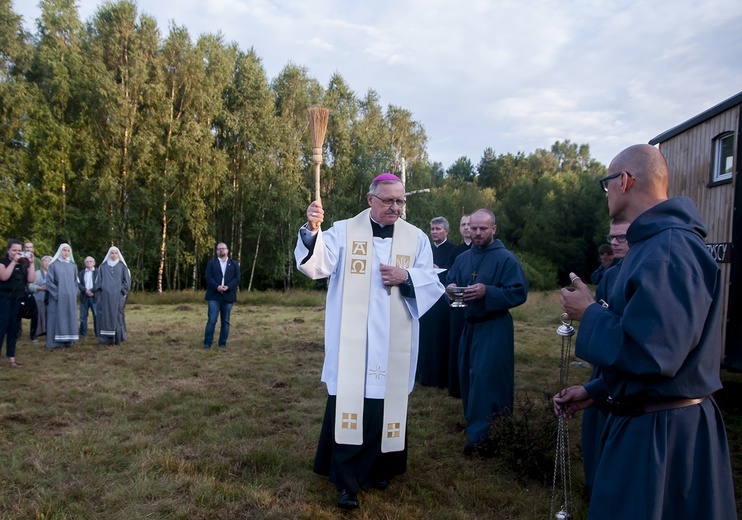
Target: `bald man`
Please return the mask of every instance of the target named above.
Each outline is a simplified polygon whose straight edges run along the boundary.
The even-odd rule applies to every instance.
[[[458,359],[462,405],[466,420],[467,443],[463,451],[466,456],[479,455],[487,457],[493,454],[490,438],[490,426],[494,417],[511,414],[514,406],[514,330],[513,319],[509,310],[522,304],[527,300],[528,283],[517,257],[506,248],[500,239],[496,238],[496,225],[495,216],[489,209],[484,208],[471,213],[470,226],[473,245],[470,249],[457,257],[446,277],[450,287],[466,287],[463,298],[467,305],[465,309],[466,322],[460,339]]]
[[[737,519],[728,444],[720,412],[711,394],[720,389],[721,329],[720,319],[721,289],[719,268],[704,246],[705,227],[693,202],[686,197],[667,198],[668,167],[660,151],[648,145],[635,145],[621,152],[610,164],[607,176],[599,180],[607,195],[610,216],[631,222],[627,232],[629,247],[605,307],[596,303],[586,285],[572,273],[574,287],[561,290],[561,302],[570,319],[581,321],[576,343],[576,355],[600,367],[600,376],[585,385],[567,388],[554,397],[554,412],[571,419],[577,411],[596,405],[609,413],[602,433],[587,519],[696,519],[730,520]]]

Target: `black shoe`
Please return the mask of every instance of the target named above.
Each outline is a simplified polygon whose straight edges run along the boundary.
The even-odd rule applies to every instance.
[[[477,447],[477,452],[481,458],[493,458],[497,455],[495,447],[491,441],[486,441],[481,443]]]
[[[339,492],[337,504],[339,508],[346,509],[346,510],[355,509],[359,507],[359,502],[356,493],[350,493],[345,490],[340,490]]]
[[[374,488],[382,491],[386,490],[389,486],[390,484],[390,480],[386,479],[383,479],[376,481],[373,485]]]
[[[491,442],[486,441],[482,441],[475,444],[468,444],[464,447],[463,452],[464,457],[473,457],[475,454],[483,458],[491,458],[495,457],[496,453],[495,448]]]

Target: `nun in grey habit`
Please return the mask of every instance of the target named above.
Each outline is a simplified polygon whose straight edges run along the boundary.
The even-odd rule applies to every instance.
[[[48,349],[72,347],[78,340],[78,326],[77,305],[78,283],[77,268],[75,264],[71,246],[62,242],[47,269],[46,285],[49,296],[48,301],[46,331],[46,348]]]
[[[99,343],[105,345],[119,344],[126,340],[126,330],[124,314],[124,309],[131,282],[129,269],[121,253],[117,247],[111,247],[96,273],[93,291],[98,313],[99,335]]]

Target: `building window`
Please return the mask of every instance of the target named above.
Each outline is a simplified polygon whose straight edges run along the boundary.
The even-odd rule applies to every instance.
[[[712,183],[728,180],[732,178],[733,161],[734,132],[729,132],[720,135],[714,139],[714,156],[712,178]]]

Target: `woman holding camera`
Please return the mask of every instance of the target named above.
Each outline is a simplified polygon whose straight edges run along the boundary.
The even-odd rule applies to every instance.
[[[64,242],[59,247],[48,268],[46,282],[49,298],[47,309],[47,319],[46,348],[48,349],[72,347],[79,338],[78,331],[77,296],[79,290],[78,283],[78,273],[70,245]]]
[[[27,257],[23,257],[21,241],[13,239],[8,242],[6,258],[0,259],[0,349],[6,340],[6,353],[11,367],[16,368],[22,366],[15,361],[15,349],[18,333],[19,322],[18,317],[22,302],[26,295],[26,284],[35,282],[35,272]]]

